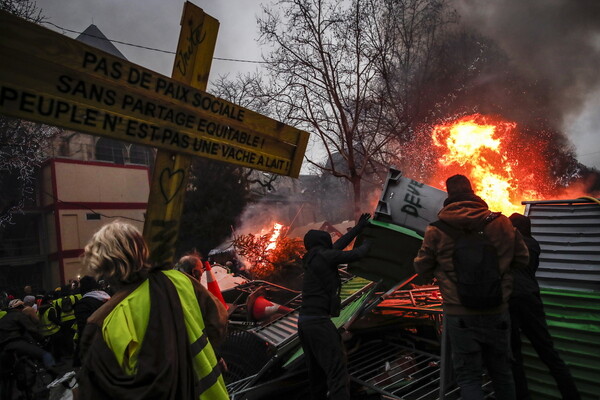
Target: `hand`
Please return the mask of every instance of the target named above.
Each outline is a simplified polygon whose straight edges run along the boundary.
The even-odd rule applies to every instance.
[[[363,213],[360,217],[358,221],[357,226],[361,228],[361,229],[365,227],[369,224],[369,220],[371,216],[371,214],[369,213]]]

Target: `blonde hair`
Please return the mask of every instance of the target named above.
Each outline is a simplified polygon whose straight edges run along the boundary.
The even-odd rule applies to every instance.
[[[83,260],[84,264],[97,279],[104,279],[115,284],[125,284],[144,280],[150,267],[148,260],[149,250],[139,230],[130,224],[116,221],[104,226],[96,232],[85,247]]]

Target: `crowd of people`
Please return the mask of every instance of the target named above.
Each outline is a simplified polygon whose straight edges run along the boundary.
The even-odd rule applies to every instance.
[[[0,354],[2,358],[0,374],[5,375],[10,371],[11,362],[15,355],[25,355],[42,362],[50,374],[55,377],[66,370],[79,365],[78,343],[89,316],[110,298],[110,289],[100,283],[93,276],[85,276],[53,291],[34,294],[31,285],[25,286],[21,294],[16,296],[8,293],[3,293],[0,315]]]
[[[73,392],[75,398],[96,399],[164,398],[177,399],[228,399],[221,372],[224,364],[213,349],[224,340],[227,323],[226,305],[217,284],[209,278],[208,290],[198,282],[203,274],[211,275],[211,266],[196,253],[185,255],[173,269],[152,267],[148,261],[149,251],[141,234],[134,226],[120,222],[114,222],[103,227],[95,234],[85,248],[83,262],[90,274],[50,293],[34,296],[29,284],[19,296],[6,295],[6,303],[0,313],[0,351],[3,357],[1,373],[10,373],[10,359],[23,354],[39,361],[54,378],[66,367],[77,371],[78,388]]]
[[[24,354],[40,361],[52,375],[58,376],[57,364],[70,361],[77,370],[78,389],[74,398],[97,399],[195,399],[208,400],[229,398],[222,374],[227,367],[217,351],[225,336],[228,320],[227,305],[211,272],[211,265],[194,252],[185,255],[172,268],[159,267],[149,264],[149,250],[140,232],[133,225],[115,221],[102,227],[85,247],[83,262],[90,274],[50,293],[34,294],[28,285],[19,296],[7,297],[0,314],[0,343],[2,372],[13,354]],[[437,220],[427,228],[422,245],[414,261],[415,270],[422,277],[435,279],[440,288],[455,377],[464,400],[483,400],[482,375],[485,367],[491,379],[497,400],[530,399],[520,351],[520,333],[524,333],[550,370],[564,399],[575,400],[580,398],[569,370],[554,348],[547,327],[535,274],[539,261],[540,247],[532,236],[528,218],[518,213],[508,217],[490,211],[484,200],[474,194],[466,176],[456,175],[446,181],[448,196]],[[363,214],[354,228],[333,243],[329,232],[312,230],[305,235],[304,278],[298,324],[299,338],[304,351],[312,399],[351,399],[349,380],[341,335],[330,319],[340,314],[340,282],[339,266],[359,259],[367,254],[371,245],[366,239],[352,250],[344,250],[369,223],[370,214]],[[205,274],[207,288],[199,282]]]

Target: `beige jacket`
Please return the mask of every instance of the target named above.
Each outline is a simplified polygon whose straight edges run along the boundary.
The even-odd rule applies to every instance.
[[[513,276],[511,272],[511,268],[526,268],[528,263],[528,251],[522,237],[515,229],[507,217],[501,215],[485,226],[484,233],[497,249],[500,273],[503,274],[503,304],[496,308],[483,311],[468,309],[462,306],[459,300],[456,285],[456,275],[452,261],[454,242],[452,238],[438,228],[433,226],[427,227],[422,245],[414,261],[415,272],[426,278],[436,277],[443,299],[443,306],[446,313],[450,315],[481,314],[499,313],[507,309],[508,299],[512,291]],[[439,219],[457,228],[467,228],[475,226],[491,213],[484,201],[460,201],[449,204],[440,211],[438,215]]]

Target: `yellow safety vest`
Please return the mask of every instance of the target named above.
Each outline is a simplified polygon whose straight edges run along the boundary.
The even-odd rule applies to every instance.
[[[60,328],[59,326],[49,319],[50,310],[54,308],[54,306],[50,306],[52,307],[47,308],[44,312],[39,315],[40,320],[40,324],[39,328],[41,336],[50,336],[58,332]]]
[[[4,311],[0,310],[0,319],[4,317],[7,313],[7,311]]]
[[[205,326],[194,288],[188,276],[176,270],[162,271],[176,287],[182,307],[187,332],[193,357],[193,364],[201,400],[224,400],[229,398],[224,381],[219,369],[214,351],[204,331]],[[145,335],[150,313],[150,298],[149,283],[147,279],[128,296],[118,304],[104,320],[102,331],[103,337],[107,345],[112,350],[125,373],[132,375],[137,371],[137,358]]]
[[[61,323],[67,322],[75,319],[74,310],[74,305],[82,298],[82,294],[76,294],[74,295],[64,296],[54,301],[53,304],[61,309],[60,318]],[[69,310],[64,310],[63,304],[66,300],[67,296],[69,298],[71,306]]]

